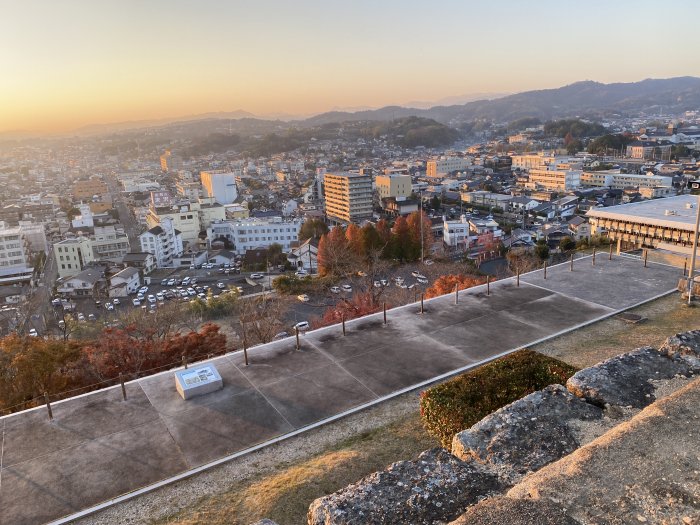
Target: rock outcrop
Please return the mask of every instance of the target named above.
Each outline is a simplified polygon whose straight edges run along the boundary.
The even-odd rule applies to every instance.
[[[340,491],[314,501],[309,510],[307,522],[311,525],[324,525],[405,524],[420,525],[447,522],[456,518],[470,506],[483,498],[500,492],[506,488],[496,474],[476,461],[462,461],[443,449],[438,448],[425,451],[414,461],[404,461],[395,463],[386,470],[372,474]]]
[[[666,340],[660,348],[659,352],[675,360],[679,360],[685,363],[689,368],[693,374],[700,374],[700,330],[695,330],[677,334],[666,339]]]
[[[533,393],[502,408],[478,422],[469,429],[455,435],[452,446],[452,453],[464,461],[472,458],[496,466],[504,476],[514,481],[530,471],[534,471],[572,452],[581,446],[574,422],[589,421],[603,418],[603,410],[576,397],[560,385],[550,385],[544,389]]]
[[[631,352],[614,357],[592,367],[581,370],[569,378],[566,385],[569,391],[591,403],[602,407],[607,405],[638,408],[642,408],[652,403],[655,399],[654,394],[655,388],[650,381],[668,379],[681,375],[685,376],[690,374],[690,368],[683,361],[670,359],[651,347],[643,347]]]
[[[568,515],[564,509],[549,501],[524,499],[515,499],[504,497],[485,500],[472,507],[458,519],[448,525],[577,525],[581,523]]]

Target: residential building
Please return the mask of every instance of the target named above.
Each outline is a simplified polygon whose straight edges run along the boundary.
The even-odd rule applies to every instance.
[[[74,296],[76,297],[93,295],[98,284],[104,277],[104,271],[100,268],[91,268],[80,272],[72,276],[61,278],[56,283],[58,293],[67,296]]]
[[[630,173],[621,173],[620,170],[604,170],[602,171],[586,171],[582,172],[580,181],[582,186],[591,187],[606,187],[614,189],[624,189],[629,187],[638,188],[672,187],[672,177],[653,174],[651,171],[646,174]]]
[[[176,188],[177,194],[185,198],[190,201],[195,202],[199,200],[203,195],[203,190],[201,182],[197,181],[183,180],[178,180],[176,183]]]
[[[426,166],[426,175],[429,177],[439,177],[444,176],[452,172],[464,170],[473,165],[473,161],[471,157],[454,157],[444,157],[427,161]]]
[[[138,269],[132,267],[128,267],[113,275],[109,280],[109,297],[123,297],[137,292],[141,285],[141,275]]]
[[[631,158],[642,159],[660,159],[669,158],[671,152],[672,144],[653,141],[638,140],[631,143],[626,147],[626,156]]]
[[[472,191],[474,192],[461,193],[461,198],[462,202],[483,207],[497,207],[504,210],[508,208],[513,199],[512,195],[508,195],[483,191]]]
[[[673,197],[643,201],[615,206],[592,208],[586,214],[591,223],[591,232],[595,235],[606,235],[612,240],[617,242],[618,252],[646,247],[662,249],[680,254],[689,255],[692,251],[693,237],[698,201],[698,197],[693,195],[682,195]]]
[[[272,244],[278,244],[282,246],[282,250],[286,252],[290,250],[292,245],[298,241],[298,236],[302,223],[302,219],[284,219],[280,217],[272,217],[270,218],[253,218],[221,221],[212,223],[207,229],[207,240],[210,247],[213,241],[223,241],[224,246],[239,255],[243,255],[249,250],[268,247]]]
[[[97,226],[94,229],[94,236],[90,241],[91,246],[93,253],[93,260],[101,262],[111,262],[118,263],[122,261],[123,256],[129,252],[130,248],[128,236],[122,231],[117,230],[113,225],[103,227]]]
[[[220,204],[230,204],[234,202],[238,195],[235,178],[236,174],[232,172],[220,171],[202,171],[200,174],[202,185],[205,193],[204,197],[210,197]]]
[[[109,197],[110,195],[109,189],[106,183],[100,178],[93,177],[87,180],[83,180],[77,181],[73,184],[72,189],[73,201],[90,201],[95,196]]]
[[[29,247],[29,251],[36,253],[43,252],[48,255],[48,246],[44,224],[39,224],[28,221],[19,221],[19,225],[22,235],[25,237]]]
[[[174,228],[181,232],[183,243],[197,244],[200,232],[205,231],[212,222],[224,220],[226,217],[225,207],[217,203],[211,204],[203,204],[199,202],[193,203],[184,203],[176,204],[171,207],[159,208],[150,207],[146,220],[149,229],[160,225],[163,220],[167,218],[172,220]]]
[[[8,228],[3,223],[0,227],[0,285],[17,284],[30,281],[33,273],[33,268],[30,261],[30,256],[29,243],[26,237],[23,233],[21,227]]]
[[[94,261],[93,252],[89,238],[85,236],[81,236],[76,238],[66,239],[53,244],[53,249],[59,278],[66,278],[80,273],[86,265]]]
[[[408,215],[419,210],[419,202],[415,200],[401,200],[391,197],[381,199],[382,208],[388,215],[396,217]]]
[[[380,200],[386,198],[393,198],[397,201],[409,198],[412,191],[412,180],[410,175],[404,174],[388,174],[386,175],[378,175],[375,180],[376,187]]]
[[[518,170],[541,169],[545,169],[549,166],[555,164],[557,159],[555,155],[547,154],[543,152],[538,153],[518,155],[511,155],[512,162],[511,167],[512,170],[520,169]]]
[[[443,217],[443,240],[446,246],[457,249],[466,250],[470,244],[470,223],[466,216],[462,215],[459,220],[447,220]]]
[[[155,256],[151,253],[145,252],[129,252],[122,259],[122,264],[128,267],[134,268],[140,271],[143,275],[147,275],[157,268]]]
[[[579,216],[575,216],[570,218],[568,222],[568,227],[571,235],[575,241],[579,241],[585,239],[589,239],[591,236],[591,225],[587,219],[583,217]]]
[[[174,258],[181,256],[184,250],[182,236],[181,232],[174,227],[172,219],[168,218],[164,218],[159,225],[153,227],[139,236],[140,245],[143,252],[150,253],[154,255],[157,268],[166,268],[174,266]]]
[[[372,179],[370,175],[343,172],[335,174],[326,173],[324,177],[325,207],[327,217],[333,222],[348,223],[358,223],[371,218],[373,210],[373,200]]]
[[[182,159],[178,156],[174,154],[169,150],[166,150],[163,155],[160,156],[160,163],[162,171],[168,173],[176,172],[182,168]]]
[[[318,254],[318,239],[308,239],[301,244],[301,245],[290,250],[287,256],[287,259],[297,270],[301,269],[313,274],[318,270],[317,256]]]

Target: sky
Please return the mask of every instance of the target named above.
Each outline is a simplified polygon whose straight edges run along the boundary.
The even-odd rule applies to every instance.
[[[156,119],[242,109],[263,116],[275,114],[310,115],[338,108],[373,107],[476,93],[509,93],[562,86],[576,81],[625,82],[679,76],[700,76],[700,56],[690,43],[700,11],[699,0],[620,0],[456,1],[371,0],[0,0],[0,131],[64,132],[92,124]]]

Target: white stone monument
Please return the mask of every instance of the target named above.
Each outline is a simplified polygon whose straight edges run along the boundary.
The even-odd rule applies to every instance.
[[[196,396],[207,394],[223,388],[223,382],[221,377],[216,368],[213,364],[207,364],[205,365],[181,370],[175,373],[176,388],[180,395],[186,400]]]

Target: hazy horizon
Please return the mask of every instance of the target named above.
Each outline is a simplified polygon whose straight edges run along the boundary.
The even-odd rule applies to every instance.
[[[151,0],[96,3],[83,0],[18,2],[0,0],[4,12],[0,24],[0,66],[5,73],[0,80],[0,131],[25,130],[32,132],[66,132],[93,125],[185,118],[202,114],[243,110],[262,117],[281,114],[299,116],[317,114],[337,108],[371,108],[458,97],[474,93],[510,93],[558,87],[587,79],[605,83],[700,75],[700,61],[683,51],[676,24],[658,24],[658,4],[647,1],[587,2],[584,6],[547,0],[537,4],[537,9],[511,0],[482,5],[446,0],[431,4],[429,9],[419,2],[399,2],[336,4],[314,0],[291,3],[274,0],[253,4]],[[692,21],[700,12],[700,3],[676,0],[668,10]],[[642,45],[649,28],[654,28],[654,40],[665,45]]]

